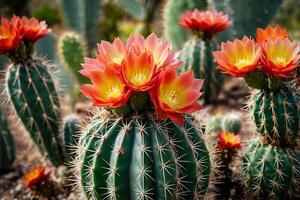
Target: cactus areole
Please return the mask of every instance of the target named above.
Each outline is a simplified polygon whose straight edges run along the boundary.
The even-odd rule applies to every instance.
[[[186,114],[199,110],[202,106],[197,103],[203,81],[194,78],[191,71],[179,75],[175,72],[181,63],[171,50],[169,44],[159,38],[154,33],[146,38],[140,35],[131,35],[126,44],[117,38],[112,44],[104,41],[98,46],[99,52],[97,59],[85,59],[81,73],[90,79],[92,84],[82,85],[81,90],[85,96],[93,100],[95,106],[105,107],[98,110],[90,121],[79,141],[77,161],[75,165],[78,173],[80,189],[88,199],[156,199],[160,200],[171,199],[202,199],[206,193],[209,183],[211,167],[209,153],[202,137],[202,129],[195,125],[194,119]]]

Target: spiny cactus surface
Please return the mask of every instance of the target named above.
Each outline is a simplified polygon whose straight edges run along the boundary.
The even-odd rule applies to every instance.
[[[29,59],[23,62],[25,64],[12,64],[9,68],[6,75],[6,88],[8,96],[14,107],[17,114],[30,134],[31,137],[37,145],[42,153],[46,154],[54,165],[58,165],[62,163],[61,143],[59,137],[59,123],[61,119],[59,111],[59,102],[58,95],[56,91],[54,83],[49,73],[46,65],[38,58],[34,59]]]
[[[256,198],[269,199],[291,199],[295,198],[300,195],[297,191],[299,190],[300,166],[299,156],[289,150],[284,150],[277,146],[273,146],[269,144],[263,144],[258,141],[254,141],[245,149],[243,161],[243,173],[246,178],[245,183],[247,187],[251,189],[252,194],[250,195]]]
[[[283,87],[283,88],[273,92],[262,90],[258,90],[252,94],[252,103],[250,103],[250,109],[252,113],[254,120],[259,132],[264,136],[271,142],[275,144],[287,145],[294,144],[298,132],[299,124],[299,117],[298,102],[292,90],[288,87]]]
[[[115,119],[111,117],[106,118],[96,115],[91,121],[85,132],[80,139],[78,149],[79,159],[77,164],[75,164],[78,169],[80,179],[79,184],[88,199],[185,199],[202,199],[207,190],[210,176],[210,160],[208,151],[202,138],[202,134],[189,122],[182,128],[170,121],[160,122],[151,115],[145,116],[141,115],[132,117]]]
[[[1,107],[0,110],[0,173],[3,172],[7,171],[11,166],[12,164],[15,159],[15,142],[12,134],[9,128],[5,113],[3,109]]]
[[[225,132],[227,132],[237,134],[240,132],[241,128],[241,121],[239,117],[239,116],[236,115],[232,113],[230,114],[229,114],[225,116],[224,117],[222,121],[222,126]]]

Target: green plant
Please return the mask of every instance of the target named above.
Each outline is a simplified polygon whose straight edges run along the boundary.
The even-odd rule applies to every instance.
[[[75,115],[70,115],[64,118],[64,122],[62,124],[62,130],[64,146],[64,159],[66,163],[70,163],[75,157],[75,151],[74,149],[78,142],[80,135],[80,130],[79,128],[80,122],[79,118]]]
[[[251,142],[244,152],[243,163],[243,172],[245,176],[245,181],[247,186],[252,188],[252,196],[256,198],[269,199],[292,199],[299,198],[299,192],[300,171],[300,163],[299,154],[295,154],[293,150],[288,149],[284,150],[278,146],[274,146],[270,144],[263,144],[258,141],[253,141],[255,142]]]
[[[86,39],[89,50],[91,50],[96,47],[95,45],[98,39],[97,36],[100,34],[97,34],[99,28],[100,14],[100,4],[101,0],[61,0],[61,5],[63,10],[63,14],[65,18],[66,23],[68,27],[75,31],[79,33]]]
[[[217,97],[221,90],[223,85],[223,76],[220,71],[216,69],[211,52],[218,49],[217,43],[210,40],[203,40],[197,37],[194,37],[185,43],[180,57],[183,62],[183,64],[179,69],[180,72],[184,72],[188,70],[192,70],[197,78],[205,79],[204,86],[204,99],[207,104]]]
[[[58,8],[53,6],[48,3],[45,3],[40,6],[33,12],[33,16],[37,19],[42,21],[42,20],[46,21],[49,26],[54,26],[52,25],[60,24],[61,22],[61,16],[60,12]]]
[[[181,49],[184,44],[188,39],[190,36],[189,32],[179,25],[178,22],[180,18],[180,14],[186,10],[190,10],[195,8],[202,9],[206,9],[208,5],[207,6],[207,1],[203,0],[188,0],[184,1],[180,0],[169,0],[165,6],[163,15],[164,21],[165,35],[167,39],[171,41],[175,49]]]
[[[236,134],[240,133],[241,127],[241,122],[240,117],[235,114],[232,113],[225,115],[222,121],[222,126],[224,131],[227,132]]]
[[[11,166],[15,159],[15,142],[12,134],[9,128],[9,126],[6,118],[6,114],[2,108],[0,108],[0,173],[7,171]]]
[[[87,78],[86,78],[78,73],[81,68],[81,63],[83,63],[83,59],[86,55],[87,54],[85,49],[86,49],[84,42],[83,44],[83,40],[79,35],[74,32],[66,32],[61,35],[59,40],[58,43],[58,47],[59,55],[62,61],[67,67],[67,69],[71,70],[74,75],[80,84],[83,84],[88,82]]]
[[[210,174],[210,160],[208,151],[203,140],[201,132],[193,126],[189,119],[185,127],[180,127],[169,120],[162,122],[156,119],[154,114],[141,115],[139,114],[131,117],[117,118],[107,111],[97,112],[87,127],[79,142],[78,153],[79,153],[78,162],[81,163],[78,170],[81,178],[79,184],[88,198],[102,199],[105,198],[119,198],[138,199],[142,198],[163,199],[183,198],[184,199],[202,198],[207,190]]]
[[[223,116],[219,115],[215,115],[215,116],[210,117],[206,125],[206,131],[211,132],[211,131],[215,132],[219,132],[222,131],[222,124]]]

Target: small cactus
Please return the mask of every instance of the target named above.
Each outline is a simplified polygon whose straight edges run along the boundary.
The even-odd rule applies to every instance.
[[[240,132],[241,128],[241,122],[240,118],[236,115],[232,113],[230,114],[229,114],[225,116],[224,117],[222,121],[222,126],[224,131],[227,132],[237,134]]]
[[[79,168],[80,184],[86,196],[90,199],[94,199],[115,198],[119,197],[131,199],[149,198],[154,199],[201,199],[207,190],[210,174],[210,160],[208,151],[203,140],[202,135],[196,128],[194,128],[190,121],[182,128],[172,122],[168,121],[161,122],[155,118],[153,114],[145,115],[138,115],[131,117],[121,118],[109,117],[104,119],[105,114],[99,112],[91,121],[81,138],[79,142],[78,153],[79,154],[78,161],[81,165],[75,165]]]
[[[223,116],[219,115],[214,115],[216,116],[212,116],[208,121],[206,125],[206,131],[211,132],[211,131],[215,132],[219,132],[223,130],[222,127]]]
[[[66,66],[74,75],[80,84],[83,84],[88,82],[87,78],[83,77],[85,76],[80,75],[78,71],[81,69],[81,63],[83,63],[83,59],[86,55],[86,48],[84,43],[82,42],[83,40],[77,33],[73,32],[65,32],[60,38],[58,44],[58,49],[60,57],[62,61]]]
[[[250,143],[249,147],[245,149],[244,153],[243,164],[243,173],[246,179],[245,182],[246,186],[251,189],[252,196],[257,198],[268,199],[276,199],[299,198],[300,164],[299,155],[297,155],[290,150],[284,150],[279,147],[268,144],[263,144],[258,141],[253,141],[255,142]]]
[[[62,125],[63,138],[64,146],[64,159],[66,163],[70,163],[75,157],[75,153],[74,149],[75,145],[77,145],[80,135],[79,136],[80,132],[79,128],[80,122],[79,118],[75,115],[70,115],[66,117],[65,117],[64,121]]]
[[[0,173],[7,171],[10,168],[12,164],[15,159],[15,142],[12,134],[9,128],[8,123],[6,118],[5,113],[1,107],[0,110]]]

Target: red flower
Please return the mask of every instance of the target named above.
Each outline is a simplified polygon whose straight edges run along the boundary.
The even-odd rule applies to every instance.
[[[51,31],[52,30],[48,28],[46,23],[43,21],[39,22],[37,19],[33,18],[28,19],[28,18],[23,16],[20,20],[20,26],[21,32],[24,38],[32,42],[34,42],[43,37]]]
[[[88,58],[84,58],[84,63],[80,65],[84,68],[78,72],[82,73],[81,74],[88,78],[90,78],[92,70],[93,71],[102,71],[104,68],[102,64],[100,64],[100,62],[96,59]]]
[[[2,18],[1,20],[0,33],[0,54],[5,54],[13,52],[18,48],[22,40],[22,38],[19,30],[15,24],[9,21],[5,18]]]
[[[212,52],[213,56],[214,56],[215,62],[219,64],[218,69],[219,69],[235,77],[243,77],[250,72],[257,68],[261,57],[261,47],[257,44],[256,44],[254,40],[251,40],[245,36],[241,41],[237,39],[232,42],[229,41],[221,44],[221,50]]]
[[[192,10],[194,11],[187,11],[181,14],[181,17],[179,21],[179,24],[183,26],[183,27],[192,31],[201,31],[206,32],[211,34],[215,34],[224,30],[228,28],[232,25],[232,21],[230,19],[229,21],[229,16],[221,12],[211,11],[210,10],[204,11],[200,11],[197,9]]]
[[[241,148],[241,144],[240,137],[239,135],[235,135],[231,133],[229,133],[221,132],[219,135],[219,141],[218,139],[219,148],[222,149],[234,149]]]
[[[128,87],[134,91],[146,91],[150,89],[153,85],[155,72],[156,70],[156,66],[153,61],[152,56],[147,53],[143,53],[139,55],[137,55],[132,52],[127,55],[122,64],[122,72],[123,78]]]
[[[93,71],[89,71],[89,77],[91,80],[92,84],[86,84],[81,87],[81,91],[86,97],[94,100],[94,106],[109,106],[114,108],[123,106],[127,101],[131,94],[131,93],[127,88],[121,77],[121,76],[118,70],[112,66],[106,66],[101,70]]]
[[[38,166],[33,169],[25,174],[23,179],[23,183],[25,186],[30,188],[31,187],[41,183],[49,178],[50,173],[45,173],[45,167],[43,166]]]
[[[182,126],[184,122],[182,115],[186,113],[190,113],[201,109],[203,107],[197,103],[197,101],[201,95],[200,90],[203,84],[203,80],[194,79],[193,74],[190,70],[178,76],[176,72],[176,68],[168,67],[160,73],[155,87],[151,90],[150,94],[159,118],[159,119],[163,120],[169,118],[174,121],[178,124]]]
[[[263,49],[262,70],[266,73],[272,76],[277,77],[282,77],[286,78],[291,77],[293,76],[295,72],[297,67],[299,67],[299,64],[297,64],[300,58],[300,53],[299,55],[300,48],[299,43],[292,42],[287,38],[283,39],[278,39],[274,41],[269,41],[263,44]]]
[[[286,29],[281,29],[279,25],[275,25],[277,26],[273,28],[273,27],[269,25],[269,26],[265,27],[267,28],[265,29],[258,28],[256,32],[256,42],[261,43],[262,43],[272,40],[270,41],[275,41],[277,39],[282,39],[289,38],[288,34],[286,33]]]

